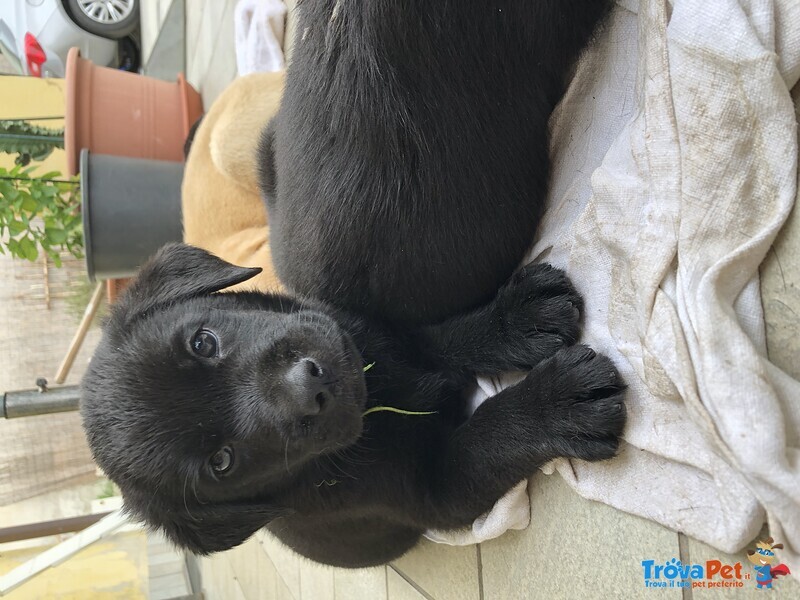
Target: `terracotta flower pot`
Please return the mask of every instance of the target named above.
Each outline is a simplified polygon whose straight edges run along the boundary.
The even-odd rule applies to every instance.
[[[180,73],[177,83],[169,83],[153,78],[109,68],[96,66],[88,60],[80,58],[78,48],[72,48],[68,54],[66,69],[66,93],[65,146],[68,172],[73,175],[78,173],[80,152],[84,147],[98,154],[175,161],[183,161],[183,145],[191,126],[203,113],[201,97]]]

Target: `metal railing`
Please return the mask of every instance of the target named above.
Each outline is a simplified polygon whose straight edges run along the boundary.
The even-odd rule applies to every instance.
[[[3,395],[2,410],[3,417],[8,419],[72,411],[78,410],[80,394],[79,386],[75,385],[49,388],[44,384],[38,388],[27,390],[5,392]]]

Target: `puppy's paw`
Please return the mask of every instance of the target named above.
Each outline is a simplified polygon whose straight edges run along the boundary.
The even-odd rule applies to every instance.
[[[625,384],[611,360],[586,346],[580,345],[561,350],[548,360],[542,363],[525,378],[538,400],[537,413],[551,439],[556,456],[574,457],[589,461],[603,460],[613,457],[619,447],[619,439],[626,421],[626,410],[624,402]]]
[[[532,367],[544,359],[551,356],[564,347],[575,343],[580,335],[580,321],[584,302],[564,272],[546,263],[530,264],[517,271],[498,293],[494,302],[495,320],[499,324],[510,361],[514,367],[522,369]]]

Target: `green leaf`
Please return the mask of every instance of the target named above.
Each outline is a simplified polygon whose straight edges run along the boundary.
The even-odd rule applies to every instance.
[[[35,201],[33,197],[25,195],[21,203],[21,209],[32,213],[37,211],[40,205]]]
[[[23,258],[23,256],[20,249],[20,245],[18,241],[14,239],[9,239],[6,245],[8,249],[14,257]]]
[[[68,183],[64,182],[56,182],[52,184],[57,188],[57,189],[63,193],[70,192],[77,187],[77,182],[72,182]]]
[[[7,224],[9,231],[12,236],[15,236],[27,230],[26,225],[22,222],[15,219],[8,222]]]
[[[0,195],[8,201],[12,201],[16,199],[19,194],[19,192],[11,183],[3,180],[0,184]]]
[[[38,257],[38,251],[33,241],[26,237],[20,240],[20,248],[25,257],[30,261],[35,261]]]
[[[65,243],[67,239],[67,232],[63,229],[48,229],[46,232],[46,238],[50,244],[57,245]]]

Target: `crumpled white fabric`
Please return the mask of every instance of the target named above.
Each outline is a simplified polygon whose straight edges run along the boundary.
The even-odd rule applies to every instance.
[[[238,74],[241,76],[256,72],[270,72],[284,70],[285,64],[283,46],[286,6],[281,0],[238,0],[234,11],[235,49]]]
[[[800,79],[800,3],[796,0],[629,0],[618,3],[606,29],[582,60],[567,95],[552,120],[554,168],[549,209],[528,260],[537,259],[565,268],[587,301],[584,342],[611,356],[630,385],[627,400],[629,420],[619,458],[599,464],[559,459],[550,464],[580,495],[655,521],[730,553],[751,542],[767,517],[771,535],[787,547],[779,558],[800,573],[800,384],[766,359],[764,322],[759,293],[758,268],[794,204],[797,193],[797,134],[795,114],[789,91]],[[506,529],[524,527],[529,502],[524,485],[515,488],[469,530],[455,533],[429,532],[432,540],[455,544],[473,543],[499,536]],[[499,380],[480,380],[476,404],[520,378],[510,374]]]

